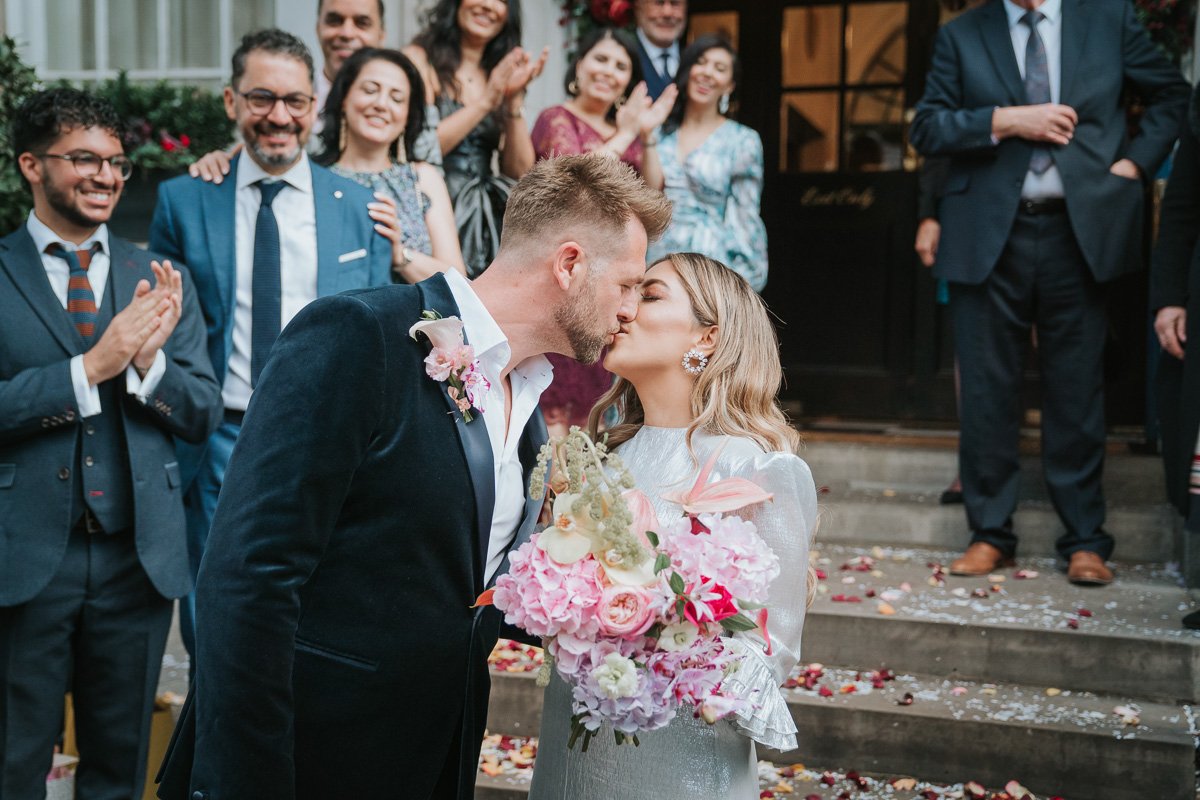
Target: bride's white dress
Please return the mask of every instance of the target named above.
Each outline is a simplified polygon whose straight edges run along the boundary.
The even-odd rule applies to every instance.
[[[641,490],[650,497],[661,520],[672,520],[681,513],[679,506],[661,499],[663,493],[692,486],[700,467],[720,444],[726,443],[710,480],[738,477],[750,479],[774,495],[774,500],[734,512],[755,523],[760,534],[780,559],[782,570],[769,589],[769,629],[773,646],[772,656],[765,656],[763,641],[755,634],[739,634],[730,642],[746,655],[741,669],[728,680],[740,682],[745,690],[757,690],[759,708],[741,717],[724,719],[710,726],[684,709],[663,729],[639,735],[640,746],[616,745],[610,726],[603,727],[583,754],[578,742],[573,750],[567,749],[572,711],[569,687],[555,675],[546,689],[539,746],[530,795],[531,800],[667,800],[687,798],[750,800],[759,796],[756,767],[755,741],[784,752],[795,747],[795,728],[780,687],[798,660],[806,605],[808,550],[817,512],[815,486],[808,466],[796,455],[765,452],[750,439],[697,434],[693,439],[696,460],[688,451],[685,429],[644,427],[617,450]]]

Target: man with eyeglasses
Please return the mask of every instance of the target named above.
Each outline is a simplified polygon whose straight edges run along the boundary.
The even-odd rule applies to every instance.
[[[13,153],[35,204],[24,225],[0,241],[0,796],[7,800],[43,800],[54,747],[63,732],[64,693],[72,693],[81,762],[76,774],[76,799],[142,796],[150,720],[174,601],[191,589],[180,473],[173,438],[202,443],[220,421],[219,390],[206,354],[203,321],[191,280],[184,269],[110,234],[106,226],[132,168],[122,149],[122,122],[110,104],[74,89],[58,88],[33,95],[13,120]]]
[[[634,0],[634,12],[639,58],[649,95],[655,100],[674,81],[680,62],[680,40],[687,23],[687,0]]]
[[[190,266],[208,325],[208,352],[222,390],[225,418],[204,446],[179,448],[185,483],[189,550],[193,575],[198,571],[225,469],[271,347],[278,334],[305,305],[319,297],[390,282],[391,243],[376,232],[366,206],[376,200],[370,191],[311,162],[305,151],[316,115],[311,54],[297,37],[275,28],[246,34],[232,59],[232,78],[224,94],[227,113],[236,123],[246,147],[231,163],[232,180],[217,184],[183,175],[161,185],[150,233],[151,248]],[[194,658],[194,598],[190,595],[181,605],[181,628],[185,645]]]

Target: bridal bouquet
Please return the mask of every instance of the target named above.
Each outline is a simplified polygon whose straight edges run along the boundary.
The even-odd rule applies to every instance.
[[[583,736],[583,750],[605,722],[612,725],[617,743],[638,742],[637,733],[666,727],[682,705],[710,724],[730,713],[753,707],[756,698],[738,696],[725,685],[725,678],[738,668],[740,655],[725,645],[722,634],[759,629],[770,653],[765,603],[770,582],[780,573],[778,559],[757,533],[753,524],[729,512],[772,498],[752,482],[740,478],[708,483],[719,450],[706,462],[691,490],[666,496],[684,509],[680,517],[662,526],[648,498],[639,491],[617,455],[573,427],[567,437],[544,446],[530,483],[534,498],[551,492],[552,524],[510,555],[511,568],[478,603],[494,603],[508,622],[544,639],[547,655],[542,682],[548,681],[550,665],[572,689],[574,711],[569,747]]]

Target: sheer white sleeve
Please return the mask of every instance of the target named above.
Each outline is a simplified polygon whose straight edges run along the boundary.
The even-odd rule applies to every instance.
[[[799,660],[808,589],[809,545],[818,514],[815,485],[809,468],[799,457],[788,454],[767,454],[751,459],[736,472],[773,494],[774,500],[741,510],[740,516],[755,523],[759,534],[779,558],[781,570],[769,589],[767,627],[771,642],[771,655],[766,654],[766,642],[758,632],[738,633],[729,643],[745,656],[741,668],[726,680],[739,694],[755,698],[753,709],[736,716],[734,726],[759,743],[783,751],[796,748],[795,726],[780,688]]]

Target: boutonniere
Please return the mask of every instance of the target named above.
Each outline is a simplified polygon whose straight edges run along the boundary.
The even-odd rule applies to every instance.
[[[416,341],[418,333],[424,333],[433,347],[424,361],[428,376],[437,382],[448,383],[446,391],[461,413],[464,422],[469,423],[473,418],[472,409],[479,410],[484,392],[490,389],[490,382],[484,377],[473,349],[464,342],[462,320],[455,316],[443,317],[436,311],[424,310],[421,319],[410,328],[409,335]]]

